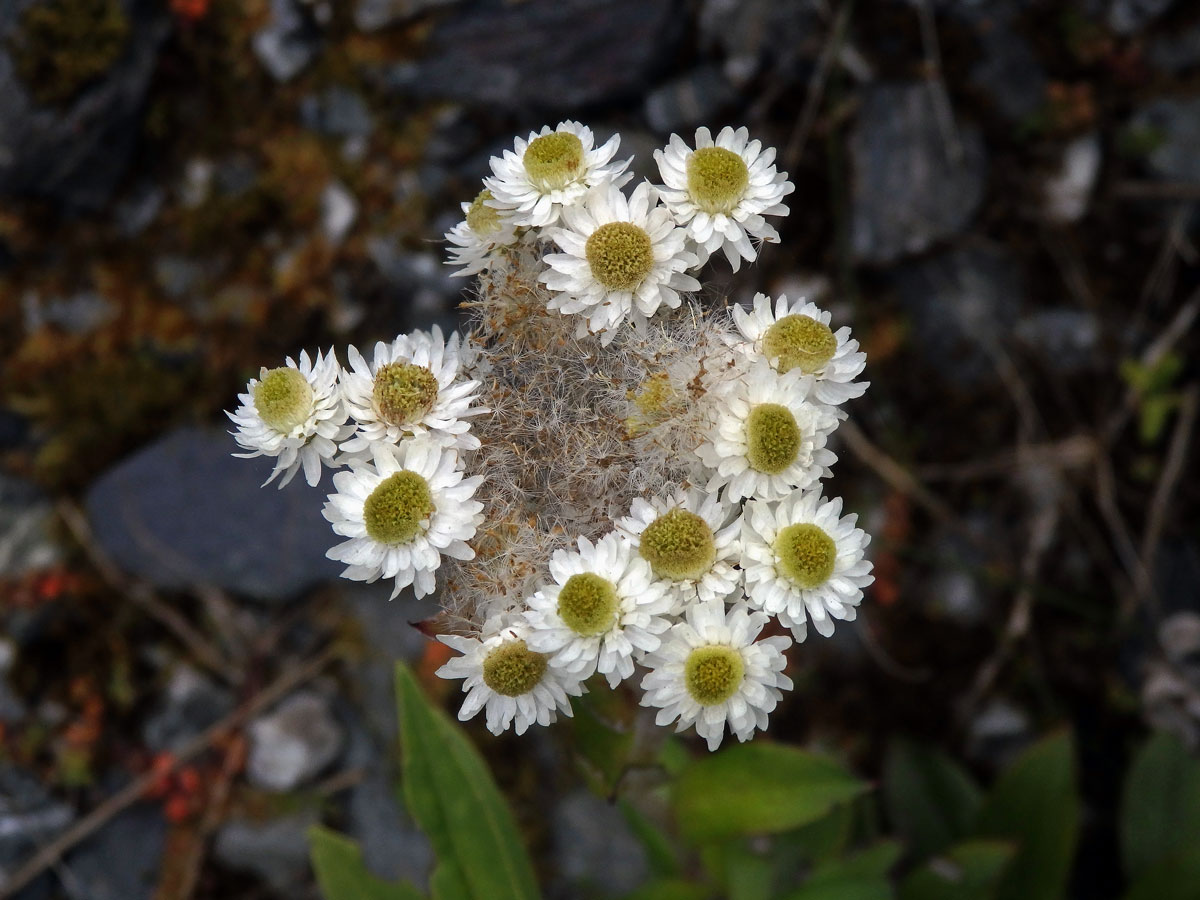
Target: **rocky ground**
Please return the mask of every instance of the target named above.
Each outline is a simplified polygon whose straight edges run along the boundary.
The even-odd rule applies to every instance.
[[[17,0],[0,6],[0,887],[23,881],[21,900],[313,897],[304,832],[320,820],[353,834],[378,874],[424,880],[431,853],[396,801],[391,660],[407,659],[428,677],[437,660],[410,622],[429,610],[386,589],[337,581],[317,489],[259,490],[266,468],[235,458],[223,415],[249,376],[300,349],[369,342],[433,320],[453,326],[462,283],[446,277],[440,239],[511,136],[573,117],[621,140],[651,177],[651,149],[700,125],[742,124],[778,150],[796,188],[780,245],[738,275],[718,269],[703,291],[713,302],[786,292],[826,303],[865,345],[872,388],[839,432],[837,487],[873,534],[877,577],[857,625],[792,655],[797,690],[770,728],[776,737],[836,748],[870,775],[890,734],[934,739],[986,777],[1036,735],[1065,721],[1078,732],[1088,821],[1075,883],[1079,897],[1117,897],[1114,814],[1119,773],[1148,724],[1200,745],[1200,484],[1193,476],[1200,302],[1200,10],[1184,0],[841,2],[750,0],[268,0]],[[644,877],[647,862],[615,809],[586,789],[562,729],[498,741],[473,726],[517,806],[554,897],[621,896]],[[89,815],[112,796],[130,801]]]

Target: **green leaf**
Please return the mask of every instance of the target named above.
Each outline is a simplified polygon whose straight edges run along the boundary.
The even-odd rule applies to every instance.
[[[709,844],[702,849],[701,856],[709,873],[724,889],[722,894],[723,900],[770,900],[777,873],[776,861],[760,852],[751,849],[745,840],[738,840]]]
[[[1125,900],[1200,900],[1200,849],[1193,847],[1180,852],[1170,859],[1158,861],[1143,871],[1125,896]]]
[[[1059,732],[1041,740],[1028,749],[1000,778],[986,799],[979,816],[977,832],[980,836],[1008,839],[1017,842],[1017,852],[1002,878],[997,895],[998,900],[1057,900],[1065,891],[1079,831],[1080,803],[1076,787],[1072,740],[1068,732]]]
[[[996,841],[971,841],[957,844],[906,877],[900,887],[899,900],[990,900],[996,895],[999,879],[1006,865],[1013,856],[1015,848],[1011,843]]]
[[[629,801],[623,799],[618,801],[618,806],[635,838],[641,843],[646,852],[650,870],[655,876],[666,877],[679,875],[681,870],[677,852],[667,835],[647,816]]]
[[[1151,737],[1136,755],[1125,783],[1121,819],[1121,844],[1126,871],[1132,882],[1153,865],[1171,858],[1184,849],[1200,847],[1200,762],[1190,757],[1186,749],[1175,737],[1164,732]]]
[[[622,698],[616,693],[605,689],[591,692],[572,700],[573,715],[568,721],[580,759],[595,790],[604,796],[611,796],[628,764],[630,752],[633,746],[633,734],[631,729],[620,730],[614,726],[613,717],[607,707],[614,703],[620,704]]]
[[[785,895],[785,900],[891,900],[893,893],[887,874],[900,857],[901,848],[898,842],[883,841],[850,856],[827,861],[818,866],[799,889]]]
[[[388,883],[374,876],[365,866],[360,848],[348,837],[315,825],[308,832],[312,865],[324,900],[423,900],[423,894],[407,883]]]
[[[709,900],[712,896],[712,891],[708,888],[698,884],[677,879],[658,879],[644,885],[627,896],[624,900]]]
[[[904,740],[896,740],[890,744],[885,761],[882,790],[888,814],[897,831],[906,841],[913,856],[922,859],[967,836],[982,802],[982,792],[965,770],[939,749]]]
[[[849,843],[855,819],[855,803],[850,802],[836,805],[829,814],[793,832],[787,839],[794,841],[797,852],[810,862],[819,862],[841,854]]]
[[[518,826],[478,750],[441,710],[430,704],[407,667],[399,663],[396,668],[404,789],[408,810],[430,839],[438,863],[431,880],[436,898],[445,900],[537,900],[539,893],[530,859],[521,842]]]
[[[865,791],[868,786],[831,758],[760,740],[735,746],[689,764],[674,783],[674,808],[682,833],[695,841],[716,840],[740,835],[779,832],[805,825],[829,813],[833,806],[849,800]]]

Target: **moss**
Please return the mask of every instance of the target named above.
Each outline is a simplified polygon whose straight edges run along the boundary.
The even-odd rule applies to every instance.
[[[85,87],[103,75],[122,54],[129,36],[129,22],[118,0],[50,0],[29,7],[22,15],[16,39],[12,40],[12,53],[17,73],[37,102],[41,104],[66,105]]]

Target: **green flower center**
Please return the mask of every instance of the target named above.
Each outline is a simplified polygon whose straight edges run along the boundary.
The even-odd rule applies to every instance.
[[[541,191],[549,191],[562,188],[576,180],[583,170],[584,152],[580,138],[569,132],[555,132],[534,139],[528,146],[523,157],[523,164],[531,183]]]
[[[830,328],[826,325],[808,316],[800,315],[789,315],[780,319],[768,328],[764,336],[763,345],[764,352],[768,359],[774,360],[776,369],[783,374],[797,367],[805,374],[812,374],[827,364],[837,351],[837,342]]]
[[[738,154],[720,147],[705,147],[697,150],[690,155],[686,164],[688,192],[695,204],[702,210],[710,214],[728,214],[734,209],[744,194],[749,184],[749,171],[747,165]]]
[[[367,498],[364,505],[364,521],[368,535],[376,542],[391,545],[407,543],[423,531],[421,523],[428,520],[436,509],[428,483],[423,477],[413,471],[401,470],[384,479]]]
[[[822,528],[809,522],[786,526],[778,532],[774,545],[778,569],[798,586],[805,589],[812,589],[825,583],[833,573],[837,554],[835,542]]]
[[[747,458],[751,467],[765,474],[779,474],[788,468],[797,458],[802,441],[801,432],[791,411],[781,404],[765,403],[752,407],[746,423]]]
[[[724,702],[734,695],[741,685],[744,677],[744,665],[740,652],[726,646],[711,645],[692,649],[684,665],[684,682],[689,694],[699,705],[710,706]]]
[[[587,240],[584,251],[592,274],[601,285],[610,290],[626,291],[635,289],[650,272],[654,262],[651,240],[646,231],[632,223],[622,222],[613,222],[598,227]]]
[[[558,612],[565,625],[582,636],[594,636],[608,631],[616,620],[618,601],[615,586],[609,581],[593,573],[582,573],[571,576],[561,588],[558,598]]]
[[[281,367],[270,370],[253,389],[254,405],[261,419],[271,428],[286,434],[307,420],[313,406],[313,391],[307,380],[296,368]]]
[[[490,652],[483,661],[482,672],[484,682],[490,689],[503,696],[514,697],[528,693],[540,683],[547,667],[547,655],[528,650],[525,640],[514,640],[502,644]]]
[[[382,418],[391,425],[401,426],[416,423],[432,410],[438,393],[438,384],[436,378],[428,368],[405,362],[393,362],[380,367],[375,376],[373,390],[374,403]]]
[[[647,560],[656,576],[674,580],[697,579],[710,570],[717,557],[713,532],[703,518],[692,512],[677,508],[660,516],[647,526],[641,534],[639,552]]]
[[[502,227],[498,211],[491,207],[486,205],[486,201],[491,200],[493,195],[489,190],[483,190],[476,197],[468,209],[466,216],[466,222],[469,228],[477,235],[486,236],[499,231]]]

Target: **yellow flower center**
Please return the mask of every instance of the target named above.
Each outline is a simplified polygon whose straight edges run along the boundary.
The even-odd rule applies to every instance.
[[[793,464],[797,458],[802,441],[801,432],[791,411],[781,404],[765,403],[752,407],[746,422],[747,458],[751,467],[765,474],[779,474]]]
[[[585,247],[585,255],[593,277],[606,289],[614,291],[630,291],[638,287],[651,270],[654,262],[651,239],[644,229],[627,222],[613,222],[598,227],[587,240]]]
[[[799,587],[806,589],[812,589],[825,583],[834,572],[837,553],[835,542],[825,531],[815,524],[801,523],[787,526],[778,531],[774,546],[778,569]]]
[[[703,518],[692,512],[677,508],[660,516],[647,526],[641,535],[639,551],[642,557],[647,560],[656,576],[676,580],[697,579],[710,570],[716,558],[714,534]]]
[[[504,696],[515,697],[531,692],[540,682],[547,667],[547,655],[528,650],[525,640],[513,640],[502,644],[488,653],[482,665],[483,682],[493,691]]]
[[[575,181],[583,171],[584,151],[580,138],[569,132],[555,132],[534,139],[528,146],[523,157],[524,168],[532,184],[543,192],[560,189]]]
[[[727,149],[716,147],[705,147],[694,151],[687,160],[686,168],[688,192],[693,202],[702,210],[710,214],[727,214],[733,211],[743,196],[749,184],[749,171],[747,165],[739,155]]]
[[[428,368],[405,362],[393,362],[380,367],[375,376],[373,388],[373,398],[375,406],[383,420],[395,426],[409,425],[418,422],[433,409],[438,391],[437,379]]]
[[[364,521],[368,536],[379,543],[391,545],[407,543],[424,530],[423,523],[427,523],[436,509],[428,483],[423,477],[413,471],[401,470],[384,479],[367,498],[364,504]]]
[[[831,360],[837,349],[837,340],[828,326],[808,316],[802,315],[789,315],[780,319],[768,328],[763,339],[764,354],[771,360],[779,372],[785,373],[797,367],[806,374],[816,373]]]
[[[310,384],[297,369],[290,367],[280,367],[268,371],[253,389],[254,404],[260,418],[271,428],[282,433],[288,433],[306,421],[312,410],[314,396]]]
[[[476,197],[468,209],[466,216],[466,222],[469,228],[476,234],[482,237],[498,232],[502,228],[498,210],[486,205],[486,201],[491,200],[493,196],[489,190],[483,190]]]
[[[615,586],[609,581],[593,573],[582,573],[571,576],[560,590],[558,598],[558,615],[570,629],[583,636],[594,636],[608,631],[616,620],[618,601]]]
[[[744,676],[744,665],[740,652],[727,646],[711,645],[693,649],[686,659],[684,669],[684,683],[688,692],[695,701],[704,706],[720,704],[734,695],[741,686]]]

